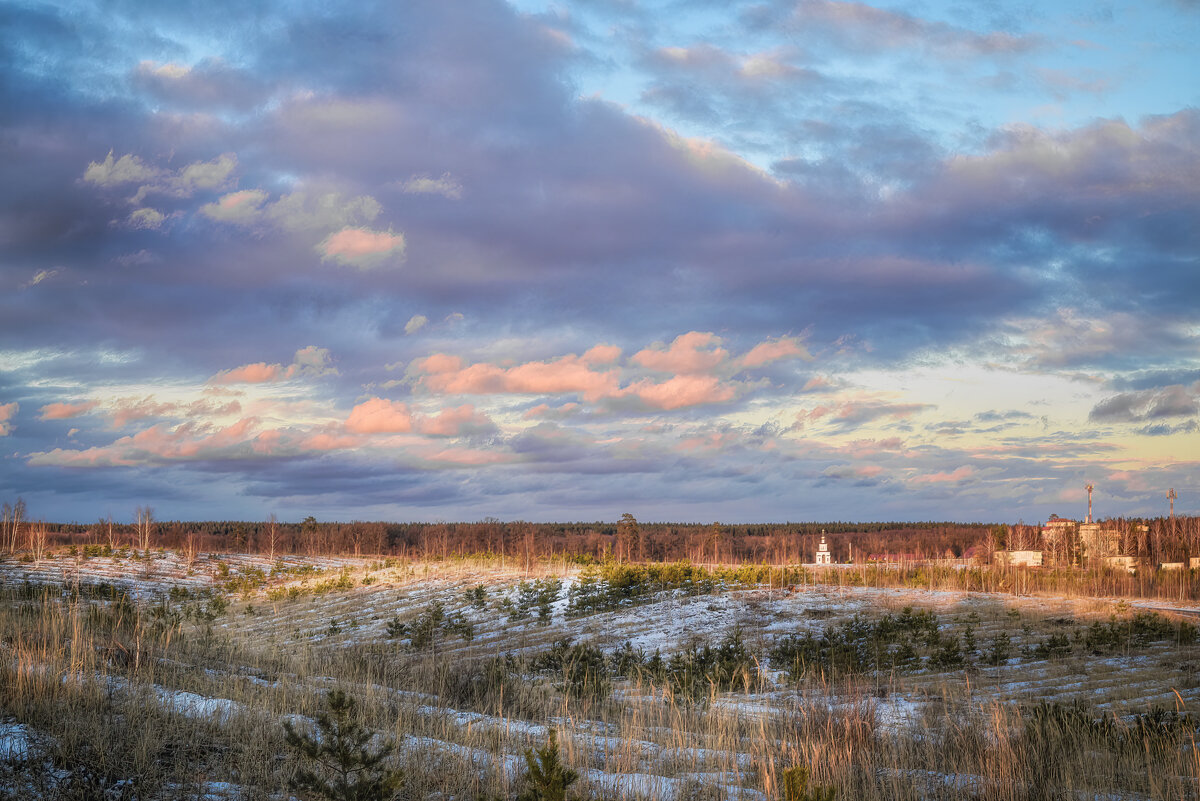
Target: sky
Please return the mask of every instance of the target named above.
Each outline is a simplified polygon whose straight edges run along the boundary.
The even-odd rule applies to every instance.
[[[1086,515],[1085,483],[1093,483],[1096,516],[1163,516],[1173,487],[1178,514],[1200,511],[1200,68],[1200,4],[1192,0],[1042,2],[648,1],[174,2],[0,3],[0,500],[25,499],[31,519],[85,522],[151,505],[159,519],[615,520],[626,511],[645,521],[932,520],[1023,522]]]

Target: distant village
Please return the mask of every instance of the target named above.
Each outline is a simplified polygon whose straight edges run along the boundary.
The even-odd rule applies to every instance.
[[[1088,512],[1083,522],[1053,515],[1041,526],[1011,526],[993,534],[992,563],[1003,566],[1055,567],[1077,565],[1132,571],[1150,569],[1173,570],[1200,569],[1200,537],[1194,517],[1178,523],[1174,514],[1175,490],[1169,490],[1166,497],[1170,502],[1170,516],[1153,526],[1136,520],[1109,520],[1095,523],[1092,512],[1092,484],[1087,484]]]

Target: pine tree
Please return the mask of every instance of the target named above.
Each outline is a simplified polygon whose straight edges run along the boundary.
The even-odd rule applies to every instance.
[[[525,777],[529,787],[517,797],[517,801],[566,801],[566,789],[578,779],[578,773],[564,766],[560,758],[556,731],[551,729],[547,745],[535,752],[528,748],[525,753],[527,768]]]
[[[404,779],[402,771],[388,767],[387,763],[396,748],[393,742],[387,742],[377,748],[370,747],[375,733],[355,721],[356,701],[344,692],[337,689],[330,691],[326,699],[328,710],[318,716],[316,734],[300,732],[289,722],[284,723],[287,743],[296,750],[305,762],[290,781],[291,790],[312,794],[335,801],[377,801],[394,798]]]
[[[783,791],[783,801],[834,801],[837,792],[835,787],[818,785],[810,789],[809,785],[810,773],[807,767],[795,766],[783,771],[782,777]]]

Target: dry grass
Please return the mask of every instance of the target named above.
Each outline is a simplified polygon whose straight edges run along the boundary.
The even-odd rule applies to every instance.
[[[815,783],[837,787],[841,799],[1199,798],[1200,772],[1195,725],[1137,729],[1137,716],[1152,707],[1195,713],[1200,709],[1200,646],[1158,641],[1124,652],[1041,658],[1019,652],[1127,610],[1101,601],[817,586],[803,591],[733,590],[706,596],[659,595],[641,606],[566,620],[559,611],[549,625],[510,620],[497,601],[524,579],[572,572],[563,566],[543,566],[536,575],[490,563],[378,565],[344,560],[320,575],[275,577],[270,586],[232,594],[228,608],[211,620],[154,615],[156,605],[175,611],[208,603],[195,598],[163,604],[153,597],[180,579],[221,582],[217,560],[201,555],[189,575],[172,571],[170,558],[157,561],[132,604],[64,592],[57,584],[30,591],[10,580],[0,587],[0,721],[22,724],[27,756],[0,767],[0,797],[202,797],[283,798],[296,763],[283,742],[281,721],[316,717],[327,689],[340,686],[356,696],[361,723],[399,742],[408,798],[510,798],[519,788],[523,749],[543,743],[549,728],[559,729],[564,760],[578,770],[588,798],[778,798],[784,769],[809,765]],[[781,634],[839,625],[857,613],[870,620],[910,605],[935,611],[945,637],[962,637],[969,626],[982,652],[991,638],[1008,634],[1014,650],[1009,661],[991,667],[977,657],[967,669],[806,676],[797,684],[768,664],[764,653]],[[672,653],[698,633],[714,644],[736,626],[765,674],[734,692],[712,689],[694,699],[647,675],[611,679],[611,693],[573,697],[560,674],[536,672],[530,660],[565,635],[611,650],[627,639]],[[411,620],[435,600],[475,621],[472,640],[449,635],[422,652],[386,635],[388,620]],[[486,609],[474,609],[462,592],[481,583],[488,593]],[[349,587],[312,592],[349,565]],[[224,557],[233,574],[256,563]]]

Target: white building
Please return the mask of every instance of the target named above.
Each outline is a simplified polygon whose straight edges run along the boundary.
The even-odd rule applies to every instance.
[[[832,556],[830,552],[824,535],[822,535],[821,541],[817,549],[815,561],[817,565],[832,565]]]

